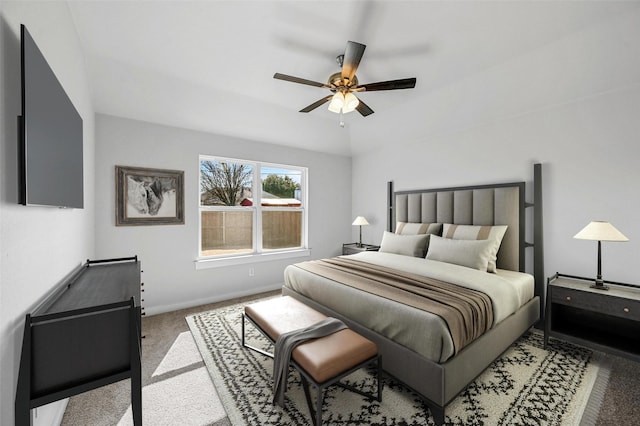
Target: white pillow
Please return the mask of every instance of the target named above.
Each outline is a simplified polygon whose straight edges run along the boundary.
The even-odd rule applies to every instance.
[[[385,231],[384,232],[379,251],[382,252],[398,254],[416,257],[424,257],[430,234],[412,235],[400,235]]]
[[[488,240],[493,242],[488,265],[487,272],[495,273],[496,269],[497,254],[499,250],[502,240],[507,230],[507,225],[501,225],[488,226],[472,225],[444,224],[442,236],[446,238],[460,240]]]
[[[458,240],[439,237],[432,234],[426,259],[441,261],[480,270],[486,272],[492,250],[493,242],[489,240]]]

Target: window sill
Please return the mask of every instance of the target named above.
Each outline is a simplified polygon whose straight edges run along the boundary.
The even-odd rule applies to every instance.
[[[253,263],[259,262],[272,261],[310,256],[310,249],[295,249],[297,250],[283,251],[272,253],[253,254],[229,257],[219,258],[214,259],[208,258],[197,259],[195,262],[195,269],[197,270],[214,268]]]

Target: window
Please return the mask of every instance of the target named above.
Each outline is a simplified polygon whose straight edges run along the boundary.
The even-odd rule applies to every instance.
[[[200,228],[199,251],[200,258],[225,258],[237,256],[268,254],[306,248],[306,168],[215,157],[200,156]]]

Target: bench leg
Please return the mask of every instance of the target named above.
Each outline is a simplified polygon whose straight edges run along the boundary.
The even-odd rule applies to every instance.
[[[241,336],[241,341],[242,347],[245,347],[245,315],[246,314],[242,313]]]
[[[317,396],[316,417],[315,426],[321,426],[322,422],[322,413],[323,393],[323,389],[320,385],[317,388]]]
[[[273,353],[268,352],[260,348],[247,344],[245,336],[246,329],[245,320],[249,320],[249,322],[253,324],[259,332],[265,336],[268,340],[273,342],[269,336],[248,316],[242,313],[242,333],[241,340],[242,346],[266,356],[272,358],[274,357]]]
[[[354,369],[336,377],[336,378],[322,384],[317,383],[311,379],[308,379],[299,366],[294,365],[298,371],[301,381],[312,421],[315,426],[321,426],[322,422],[322,409],[324,390],[328,387],[334,384],[354,392],[368,398],[374,399],[381,403],[382,397],[382,356],[379,354],[374,360],[376,363],[377,389],[377,395],[373,395],[339,381],[342,376],[349,374],[364,365],[359,365]],[[316,398],[316,407],[314,411],[310,390],[310,380],[317,391]]]
[[[366,364],[371,362],[376,362],[377,391],[377,395],[371,394],[364,391],[353,386],[347,384],[335,379],[330,382],[325,382],[324,386],[328,386],[330,384],[334,384],[348,390],[363,396],[367,398],[374,399],[381,403],[382,399],[382,359],[381,355],[377,355],[374,359],[366,362]],[[338,379],[342,377],[346,376],[350,374],[357,369],[362,368],[365,364],[360,364],[353,369],[337,377]]]
[[[377,363],[377,387],[378,385],[377,401],[380,402],[382,401],[382,356],[378,354]]]
[[[299,372],[300,377],[304,391],[312,422],[316,426],[320,426],[322,421],[322,392],[320,387],[316,387],[317,391],[316,409],[314,410],[310,392],[310,383],[303,374]]]

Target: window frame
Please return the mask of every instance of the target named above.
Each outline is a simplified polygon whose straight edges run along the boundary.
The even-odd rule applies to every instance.
[[[200,269],[231,265],[309,256],[310,252],[308,244],[308,168],[306,167],[260,161],[239,159],[219,156],[201,154],[198,158],[198,232],[196,269]],[[202,161],[214,161],[219,163],[223,162],[250,165],[253,169],[252,190],[253,206],[203,206],[201,202],[201,167]],[[252,247],[251,252],[202,256],[202,215],[203,211],[252,211]],[[261,172],[264,167],[295,170],[301,172],[300,187],[300,195],[301,207],[287,207],[262,206],[262,187]],[[302,212],[301,237],[301,245],[297,247],[278,249],[263,249],[262,213],[266,211],[297,211]]]

